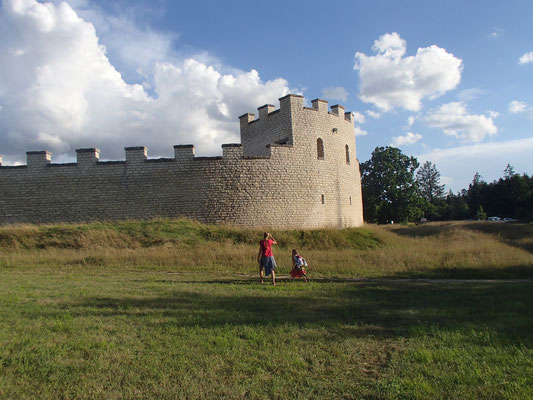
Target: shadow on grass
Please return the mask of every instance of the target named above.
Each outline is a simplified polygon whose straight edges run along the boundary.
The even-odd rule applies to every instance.
[[[390,276],[390,278],[397,279],[401,278],[418,279],[447,279],[470,280],[533,280],[533,265],[529,266],[519,265],[517,266],[495,267],[473,268],[462,267],[452,268],[447,268],[443,267],[439,268],[402,271]]]
[[[453,222],[445,222],[441,223],[435,223],[425,224],[414,226],[397,227],[397,226],[390,228],[390,232],[397,234],[401,236],[405,236],[413,238],[419,238],[431,236],[435,236],[450,232],[451,231],[456,228],[464,225]]]
[[[474,223],[465,225],[466,228],[476,232],[480,232],[492,235],[502,239],[509,245],[520,248],[533,254],[533,224],[526,224],[510,222],[511,223],[491,222],[483,222],[481,223]]]
[[[98,297],[88,298],[70,308],[71,312],[80,316],[111,318],[117,317],[138,320],[141,325],[161,329],[191,327],[206,328],[250,326],[266,328],[287,325],[309,328],[325,327],[323,339],[333,341],[341,337],[408,337],[418,332],[417,328],[437,325],[440,330],[465,331],[490,330],[494,335],[494,339],[505,345],[533,345],[533,288],[531,283],[473,283],[469,284],[416,282],[405,283],[401,285],[381,282],[351,282],[312,286],[291,291],[251,286],[244,290],[226,291],[224,286],[213,285],[209,293],[199,290],[196,284],[173,290],[169,295],[154,297]]]

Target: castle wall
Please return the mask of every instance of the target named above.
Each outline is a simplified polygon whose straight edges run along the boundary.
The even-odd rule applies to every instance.
[[[0,224],[13,223],[43,223],[63,221],[69,222],[95,220],[135,219],[159,217],[188,217],[209,223],[223,223],[244,226],[282,228],[304,228],[358,226],[362,224],[362,211],[359,166],[356,158],[353,122],[345,116],[342,109],[332,107],[332,112],[328,112],[326,103],[320,101],[313,104],[314,108],[303,108],[303,98],[293,95],[280,99],[280,111],[264,110],[255,122],[241,120],[242,145],[223,145],[223,157],[195,157],[193,145],[175,146],[175,157],[168,159],[148,159],[146,147],[126,148],[126,161],[100,162],[98,149],[77,149],[77,163],[65,164],[52,164],[49,152],[28,152],[28,165],[12,167],[0,166]],[[316,140],[319,136],[324,141],[324,159],[318,159]],[[288,144],[270,145],[273,141],[289,138]],[[346,162],[346,143],[349,147],[350,163]]]

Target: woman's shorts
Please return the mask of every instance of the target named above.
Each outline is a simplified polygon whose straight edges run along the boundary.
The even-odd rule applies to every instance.
[[[260,267],[264,269],[265,275],[265,276],[269,276],[274,269],[275,271],[276,266],[276,262],[275,261],[274,256],[267,257],[263,256],[262,255],[260,262]]]

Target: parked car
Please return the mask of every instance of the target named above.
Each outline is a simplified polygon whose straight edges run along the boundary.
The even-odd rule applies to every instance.
[[[513,222],[517,221],[516,219],[505,217],[507,218],[503,218],[503,221],[506,222]]]
[[[500,217],[496,216],[491,216],[493,217],[488,217],[487,220],[490,221],[502,221],[502,219]]]

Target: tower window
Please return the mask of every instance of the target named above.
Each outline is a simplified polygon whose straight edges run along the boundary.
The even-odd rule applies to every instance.
[[[337,132],[337,128],[333,128],[332,131],[333,134],[336,134]]]
[[[322,139],[318,137],[317,142],[317,159],[324,159],[324,144]]]
[[[346,157],[346,163],[349,164],[350,164],[350,156],[349,151],[349,147],[346,143],[345,147]]]
[[[324,204],[325,204],[325,196],[323,193],[321,196],[321,203]]]

